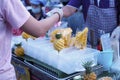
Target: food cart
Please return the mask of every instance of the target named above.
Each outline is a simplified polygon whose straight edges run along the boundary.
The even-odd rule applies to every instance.
[[[73,80],[74,77],[79,75],[83,75],[85,71],[85,70],[76,70],[74,69],[78,66],[79,68],[79,69],[83,67],[81,66],[80,68],[79,66],[82,64],[77,60],[80,60],[80,56],[82,55],[78,54],[84,52],[83,54],[87,53],[86,54],[85,56],[90,55],[87,57],[85,58],[90,58],[87,60],[93,60],[95,64],[92,68],[93,71],[98,75],[103,71],[103,67],[102,66],[97,64],[97,58],[96,54],[94,57],[93,53],[94,52],[100,52],[98,51],[93,49],[87,48],[89,49],[85,49],[85,51],[81,50],[81,52],[79,52],[80,50],[70,48],[66,49],[62,51],[58,55],[58,53],[56,54],[53,49],[53,51],[48,49],[49,46],[51,46],[51,43],[44,44],[47,42],[45,41],[49,42],[48,40],[44,39],[44,38],[36,40],[29,39],[26,41],[19,37],[19,39],[14,42],[17,42],[22,41],[22,44],[25,50],[25,55],[20,57],[15,55],[13,51],[12,59],[12,63],[14,66],[16,71],[17,77],[18,78],[25,78],[21,80],[25,80],[58,80]],[[72,64],[63,64],[66,63],[69,62]],[[75,62],[79,64],[81,64],[79,65],[74,64]],[[69,53],[70,54],[66,54],[67,53],[68,53],[67,51],[69,51]],[[73,61],[71,63],[71,60],[75,60]],[[60,65],[58,66],[56,68],[56,65]],[[66,55],[66,56],[68,57],[63,57]],[[84,60],[86,59],[81,58]],[[89,56],[91,55],[93,55],[93,56]],[[35,54],[37,55],[32,55]],[[90,49],[90,53],[89,51]],[[75,54],[74,52],[75,50]],[[53,64],[54,62],[54,66]],[[71,67],[71,71],[70,69]],[[34,44],[36,45],[33,45]],[[43,46],[44,45],[46,46]],[[72,52],[74,53],[71,53]],[[77,56],[79,57],[76,57]]]
[[[37,62],[39,63],[38,65],[36,60],[35,62],[34,59],[28,57],[24,58],[18,57],[14,54],[12,56],[12,62],[15,67],[15,69],[18,74],[18,75],[23,74],[25,75],[23,76],[30,77],[30,80],[73,80],[73,77],[80,75],[83,75],[84,73],[84,71],[81,71],[70,74],[67,74],[63,72],[48,65],[41,62]],[[98,66],[95,66],[92,68],[94,72],[98,75],[102,72],[103,68],[101,65],[96,65]],[[29,74],[27,73],[26,72],[26,76],[25,73],[21,73],[25,71],[26,70],[23,68],[27,68],[29,72]]]

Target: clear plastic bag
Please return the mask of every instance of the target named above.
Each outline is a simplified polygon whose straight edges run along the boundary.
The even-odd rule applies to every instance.
[[[120,58],[115,61],[114,62],[111,67],[111,71],[116,73],[119,72],[120,72],[120,67],[119,69],[120,65]]]
[[[103,51],[110,50],[112,50],[111,43],[110,34],[108,33],[101,35],[101,40]]]
[[[113,39],[111,39],[111,46],[114,52],[113,55],[113,61],[116,61],[119,57],[119,52],[120,54],[119,50],[120,46],[119,48],[119,40]]]

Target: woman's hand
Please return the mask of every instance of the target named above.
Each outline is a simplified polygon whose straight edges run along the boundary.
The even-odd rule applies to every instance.
[[[63,15],[63,10],[58,8],[54,8],[54,9],[48,12],[47,15],[47,16],[51,16],[56,13],[59,15],[59,21],[62,19]]]

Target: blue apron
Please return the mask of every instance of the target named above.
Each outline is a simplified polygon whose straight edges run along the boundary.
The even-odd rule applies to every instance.
[[[89,42],[92,47],[96,47],[99,39],[100,39],[100,36],[105,33],[110,33],[114,30],[117,25],[117,16],[115,7],[115,3],[114,0],[109,0],[109,8],[106,9],[100,8],[94,5],[94,0],[90,0],[90,4],[87,15],[86,21],[86,25],[89,29],[88,38],[88,43],[89,45]]]

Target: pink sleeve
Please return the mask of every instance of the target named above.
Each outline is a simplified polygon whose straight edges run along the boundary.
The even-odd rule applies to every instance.
[[[2,4],[4,4],[4,8],[3,11],[4,9],[5,18],[10,25],[15,28],[19,28],[27,21],[30,16],[29,12],[27,10],[23,5],[20,0],[3,0],[6,1]]]

